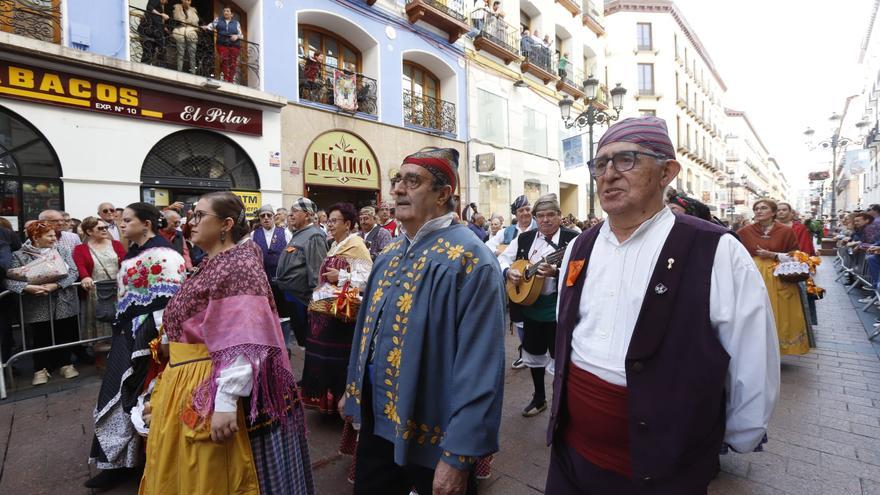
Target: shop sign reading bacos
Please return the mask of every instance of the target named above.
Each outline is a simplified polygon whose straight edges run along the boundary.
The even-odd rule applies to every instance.
[[[304,162],[304,178],[306,184],[366,189],[380,189],[380,178],[378,162],[371,148],[359,137],[349,132],[336,130],[324,133],[316,138],[307,150]]]
[[[140,119],[169,122],[191,126],[254,135],[262,135],[262,113],[256,110],[214,102],[123,84],[34,67],[0,60],[0,96]]]

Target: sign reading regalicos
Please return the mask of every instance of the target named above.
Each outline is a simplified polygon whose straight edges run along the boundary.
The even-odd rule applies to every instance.
[[[196,127],[253,135],[262,135],[262,111],[187,97],[144,88],[28,66],[0,60],[0,96],[140,119],[168,122]]]
[[[376,190],[380,188],[380,178],[378,162],[371,148],[360,137],[345,131],[330,131],[319,136],[315,139],[307,150],[304,162],[304,179],[306,184],[313,185],[344,187]]]

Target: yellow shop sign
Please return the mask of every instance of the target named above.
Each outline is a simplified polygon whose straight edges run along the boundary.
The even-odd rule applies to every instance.
[[[365,189],[375,190],[380,188],[380,178],[378,162],[371,148],[360,137],[345,131],[331,131],[318,136],[312,143],[308,149],[304,160],[304,180],[307,185],[315,185]]]

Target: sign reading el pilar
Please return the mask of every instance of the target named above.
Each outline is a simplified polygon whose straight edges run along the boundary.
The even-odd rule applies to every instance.
[[[140,119],[168,122],[196,127],[261,136],[262,132],[262,112],[256,110],[183,96],[149,89],[18,64],[0,60],[0,96],[22,100]]]

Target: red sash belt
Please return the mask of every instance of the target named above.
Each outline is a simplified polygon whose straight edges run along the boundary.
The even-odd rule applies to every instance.
[[[627,388],[609,383],[590,373],[570,363],[568,367],[568,376],[566,387],[564,440],[577,452],[592,463],[605,469],[631,478],[631,469],[628,430],[628,395]]]

